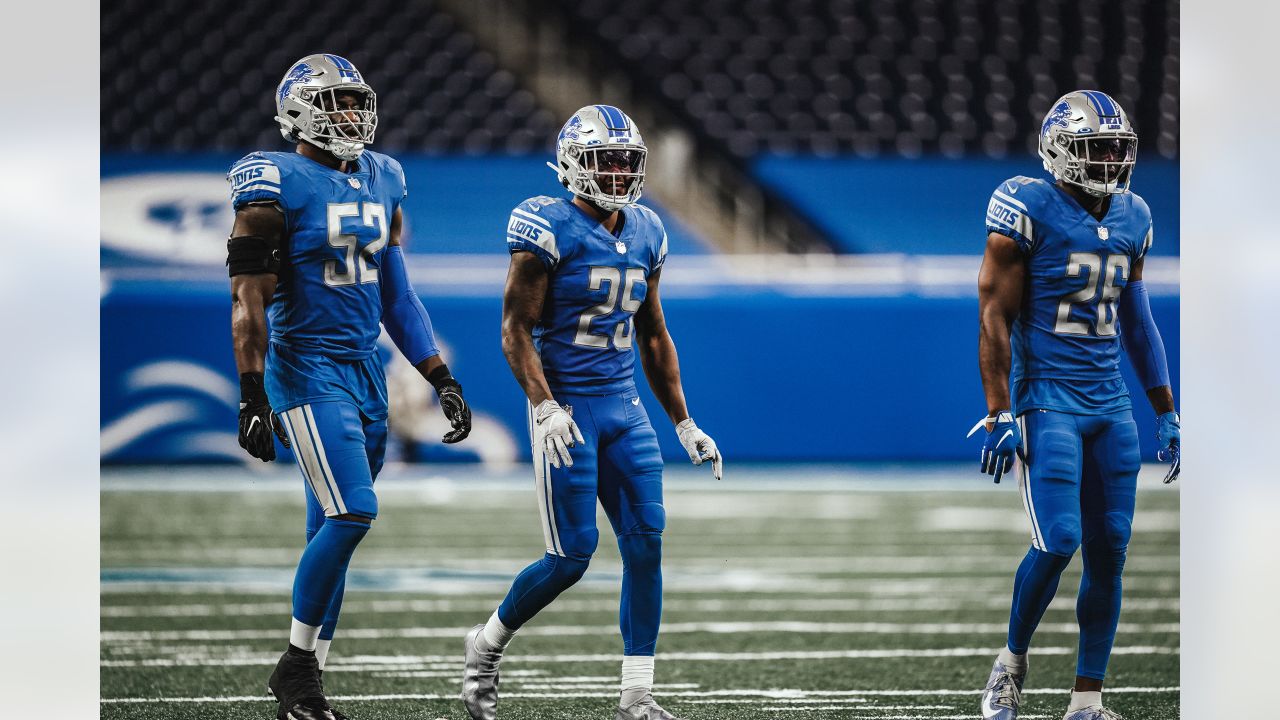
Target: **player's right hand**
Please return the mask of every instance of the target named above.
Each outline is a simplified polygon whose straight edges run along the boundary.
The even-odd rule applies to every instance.
[[[543,400],[534,410],[535,430],[535,445],[541,447],[553,467],[570,467],[574,464],[568,450],[580,442],[585,442],[582,434],[570,414],[554,400]]]
[[[1160,415],[1157,419],[1157,437],[1160,448],[1157,452],[1157,458],[1161,461],[1171,462],[1171,466],[1164,479],[1164,483],[1168,484],[1177,480],[1180,474],[1180,417],[1177,412],[1170,412]]]
[[[238,438],[240,446],[254,457],[266,462],[275,460],[276,454],[272,435],[277,436],[285,448],[290,447],[290,443],[282,425],[271,409],[264,387],[262,373],[242,373],[240,377],[241,395]]]
[[[1011,471],[1015,454],[1022,458],[1022,442],[1020,430],[1010,410],[1001,410],[978,422],[970,431],[966,437],[971,436],[978,430],[989,423],[993,423],[984,442],[981,454],[981,472],[994,476],[994,482],[999,483],[1002,476]]]

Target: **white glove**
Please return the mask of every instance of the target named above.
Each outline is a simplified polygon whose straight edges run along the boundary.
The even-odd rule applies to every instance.
[[[568,451],[578,442],[585,442],[583,436],[570,414],[555,401],[548,399],[539,404],[534,410],[535,430],[535,446],[541,447],[552,465],[558,469],[562,462],[565,467],[571,467],[573,463]]]
[[[713,464],[713,477],[719,481],[722,477],[723,459],[713,439],[696,426],[692,418],[686,418],[675,427],[680,441],[694,465],[700,465],[706,460],[711,460]]]

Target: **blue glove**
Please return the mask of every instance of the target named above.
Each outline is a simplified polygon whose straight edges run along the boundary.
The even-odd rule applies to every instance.
[[[1157,458],[1161,461],[1171,461],[1171,466],[1164,479],[1164,483],[1168,484],[1178,479],[1180,472],[1180,418],[1177,412],[1170,412],[1160,415],[1157,419],[1157,437],[1160,448],[1157,452]]]
[[[994,426],[985,439],[981,454],[981,472],[988,474],[994,474],[994,483],[999,483],[1002,476],[1011,471],[1015,454],[1022,458],[1022,440],[1020,430],[1010,410],[1001,410],[993,415],[982,419],[972,428],[966,437],[971,436],[988,422],[994,422]]]

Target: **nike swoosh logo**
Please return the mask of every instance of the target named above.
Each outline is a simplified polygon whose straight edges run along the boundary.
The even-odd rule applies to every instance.
[[[1013,435],[1012,429],[1009,429],[999,440],[996,444],[996,447],[999,447],[1005,440]]]
[[[246,435],[251,434],[256,423],[260,422],[260,418],[257,416],[252,416],[250,424],[246,430]]]
[[[637,398],[633,398],[631,402],[634,405],[638,405],[640,401],[638,397]]]
[[[1008,709],[1006,708],[994,706],[992,702],[993,699],[990,692],[986,692],[982,699],[981,708],[982,716],[984,720],[997,717],[1003,711]]]

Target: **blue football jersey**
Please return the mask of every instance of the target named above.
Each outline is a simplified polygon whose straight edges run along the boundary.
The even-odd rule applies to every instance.
[[[285,214],[286,256],[268,312],[271,341],[300,351],[315,352],[339,359],[364,359],[375,353],[382,312],[378,272],[383,248],[387,245],[391,220],[407,193],[403,171],[397,160],[367,149],[359,159],[355,173],[340,172],[293,152],[255,152],[236,162],[228,173],[233,207],[237,209],[251,202],[274,201]]]
[[[533,333],[550,389],[605,394],[620,392],[634,385],[633,316],[647,296],[647,278],[664,264],[668,240],[660,218],[648,208],[637,204],[624,206],[622,232],[616,237],[566,199],[536,196],[520,204],[512,211],[506,232],[509,252],[529,251],[540,259],[549,272],[549,283],[542,316]]]
[[[1134,265],[1152,246],[1152,218],[1147,204],[1134,192],[1112,195],[1110,209],[1101,221],[1094,218],[1060,187],[1040,179],[1014,177],[1001,184],[993,193],[987,210],[986,229],[1013,238],[1024,256],[1027,276],[1021,310],[1013,325],[1011,337],[1012,361],[1010,380],[1014,410],[1019,413],[1038,408],[1081,414],[1107,413],[1131,407],[1120,369],[1121,348],[1117,305]]]

